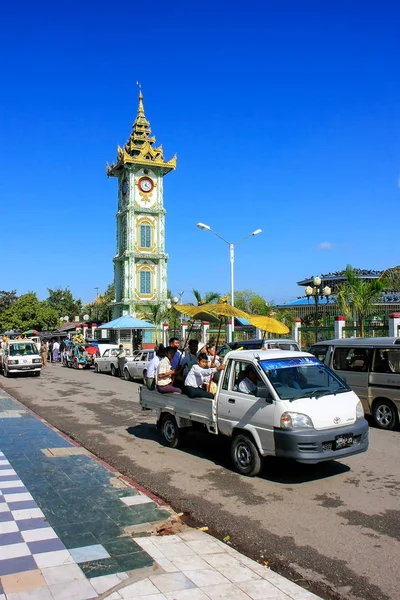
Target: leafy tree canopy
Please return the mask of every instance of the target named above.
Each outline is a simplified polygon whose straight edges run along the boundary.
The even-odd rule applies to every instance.
[[[49,295],[46,301],[48,306],[56,311],[59,319],[67,315],[72,322],[75,316],[79,316],[82,312],[83,307],[81,299],[75,299],[68,287],[64,289],[60,288],[54,289],[47,288]]]
[[[91,319],[97,319],[103,321],[107,321],[111,320],[111,309],[112,303],[115,299],[115,292],[114,283],[110,283],[107,287],[103,294],[100,293],[92,302],[84,305],[84,312],[88,312],[87,313]]]
[[[39,301],[35,293],[30,292],[21,296],[6,309],[0,316],[0,330],[18,329],[23,331],[30,329],[35,329],[39,330],[55,328],[59,323],[59,317],[57,311],[48,305],[46,301]]]
[[[18,298],[17,293],[16,295],[16,290],[11,290],[13,291],[0,291],[0,315],[7,309],[11,306],[13,302],[15,302]]]
[[[275,305],[272,303],[266,303],[266,300],[260,295],[248,289],[243,290],[235,292],[235,307],[241,309],[249,314],[266,315],[270,315],[272,311],[271,312],[271,308]]]

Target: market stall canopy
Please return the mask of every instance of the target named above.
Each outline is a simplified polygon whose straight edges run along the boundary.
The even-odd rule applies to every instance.
[[[26,331],[21,335],[37,335],[39,332],[37,330],[33,329],[30,329]]]
[[[125,329],[154,329],[157,327],[153,324],[134,317],[130,315],[126,315],[111,321],[100,326],[99,329],[108,329],[112,330]]]
[[[290,331],[288,327],[273,317],[265,316],[248,315],[247,318],[250,323],[259,329],[266,332],[277,334],[286,334]]]

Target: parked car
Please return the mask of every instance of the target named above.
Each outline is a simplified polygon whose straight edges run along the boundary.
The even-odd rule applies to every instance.
[[[8,340],[2,347],[0,357],[0,365],[4,376],[9,377],[14,374],[29,372],[36,376],[40,376],[42,366],[42,362],[36,343],[32,341],[24,340]]]
[[[359,397],[363,405],[364,411],[372,416],[378,428],[390,430],[399,429],[400,401],[400,338],[392,337],[381,338],[359,338],[330,340],[316,343],[310,348],[310,352],[334,371],[352,388]]]
[[[140,379],[145,380],[147,369],[148,364],[154,357],[154,350],[144,350],[142,351],[137,351],[136,355],[133,356],[131,360],[126,363],[124,367],[124,375],[125,379],[131,381],[134,379]]]
[[[97,373],[110,373],[114,376],[118,376],[119,374],[118,360],[117,356],[119,349],[117,345],[111,348],[109,346],[103,353],[101,357],[97,357],[94,362],[94,371]],[[126,355],[127,361],[131,361],[138,351],[135,351],[133,355],[130,354],[130,350],[126,349]]]
[[[266,339],[252,339],[225,343],[217,352],[218,356],[223,357],[232,350],[236,350],[277,349],[291,351],[300,351],[299,344],[294,339],[274,338],[270,338]]]

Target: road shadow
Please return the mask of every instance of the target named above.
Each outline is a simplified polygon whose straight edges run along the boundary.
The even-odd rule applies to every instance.
[[[295,461],[273,457],[265,457],[264,466],[258,477],[268,481],[285,485],[294,485],[334,477],[350,471],[350,467],[337,461],[331,461],[314,465],[302,464]],[[184,445],[177,450],[200,458],[204,458],[219,466],[232,472],[232,464],[230,456],[230,439],[222,436],[215,436],[204,431],[191,430],[185,435]],[[127,433],[138,438],[154,441],[165,447],[161,433],[153,423],[143,423],[139,425],[126,428]]]

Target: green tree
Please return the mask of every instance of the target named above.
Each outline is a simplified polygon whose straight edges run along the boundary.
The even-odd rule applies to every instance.
[[[339,286],[337,294],[336,302],[339,309],[346,317],[358,321],[360,329],[360,336],[364,338],[364,321],[369,314],[373,313],[374,309],[374,305],[388,285],[387,279],[383,278],[367,280],[358,277],[356,272],[351,265],[347,265],[344,274],[346,278],[345,282]]]
[[[203,298],[199,290],[194,289],[192,290],[193,296],[194,296],[198,306],[200,306],[204,304],[213,303],[217,302],[221,295],[219,293],[215,292],[206,292]]]
[[[271,312],[271,302],[267,302],[262,296],[248,289],[235,292],[235,307],[244,311],[250,314],[265,315],[269,315]],[[275,307],[274,303],[272,303],[272,307]]]
[[[39,301],[35,293],[30,292],[21,296],[6,309],[0,316],[0,330],[6,330],[11,329],[24,331],[30,329],[35,329],[39,330],[55,328],[59,323],[59,317],[57,311],[53,308],[48,306],[47,301]]]
[[[12,305],[18,298],[17,293],[16,295],[16,290],[11,290],[13,291],[0,291],[0,315]]]
[[[60,288],[54,289],[47,288],[49,295],[46,301],[49,307],[55,309],[59,318],[66,316],[69,316],[71,322],[75,316],[81,315],[83,307],[82,300],[74,298],[69,288],[68,287],[64,289]]]
[[[94,319],[104,321],[110,321],[112,312],[112,304],[115,299],[115,290],[114,283],[110,283],[103,294],[100,293],[91,303],[85,303],[84,307],[84,311],[89,315],[90,319]]]
[[[169,311],[164,304],[159,303],[146,306],[140,305],[136,305],[137,316],[142,319],[158,326],[162,324],[164,320],[168,319],[168,315]]]

